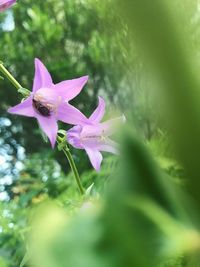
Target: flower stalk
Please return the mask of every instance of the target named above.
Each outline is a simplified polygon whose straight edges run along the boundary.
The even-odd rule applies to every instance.
[[[67,145],[66,138],[66,136],[63,137],[57,136],[58,149],[63,151],[63,152],[68,160],[69,163],[75,179],[80,193],[82,195],[84,195],[84,189],[82,185],[80,177],[77,169],[73,158]]]
[[[14,86],[18,91],[19,93],[23,95],[24,98],[28,97],[30,95],[30,91],[27,89],[22,87],[20,84],[12,75],[5,67],[3,64],[4,63],[0,61],[0,71]]]
[[[0,61],[0,72],[12,83],[17,90],[20,90],[22,87],[18,82],[12,75],[5,67],[3,64],[4,63]]]

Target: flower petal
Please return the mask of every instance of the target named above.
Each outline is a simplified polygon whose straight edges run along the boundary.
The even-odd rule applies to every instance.
[[[67,131],[67,142],[70,144],[74,147],[80,149],[84,148],[83,147],[81,143],[80,134],[82,130],[82,126],[78,125],[77,125],[73,127]]]
[[[112,135],[121,124],[125,123],[126,119],[124,115],[121,116],[107,121],[106,121],[100,124],[99,129],[101,131],[107,136]]]
[[[92,114],[89,119],[95,123],[99,123],[103,117],[105,112],[105,102],[103,98],[99,97],[99,102],[98,106],[94,112]]]
[[[16,1],[17,0],[2,0],[4,1],[0,1],[0,12],[1,12],[12,6]]]
[[[100,171],[100,169],[101,163],[103,158],[101,153],[97,150],[94,150],[87,147],[85,147],[86,153],[88,154],[90,161],[92,165],[96,171]]]
[[[59,83],[54,85],[54,87],[56,91],[62,98],[68,101],[69,101],[78,95],[81,91],[88,80],[88,76],[85,76],[75,79],[63,81]]]
[[[68,103],[62,103],[58,108],[57,115],[57,119],[66,123],[74,125],[82,125],[88,122],[88,120],[85,116],[84,114],[83,114],[77,109]]]
[[[100,144],[99,143],[98,150],[101,151],[107,152],[117,155],[119,153],[118,150],[118,144],[110,139],[108,137],[105,142]]]
[[[15,114],[29,117],[33,117],[35,116],[35,112],[32,105],[32,96],[29,97],[25,100],[19,104],[15,106],[8,109],[8,112],[12,114]]]
[[[114,154],[118,154],[118,144],[107,137],[102,135],[97,135],[98,131],[95,131],[95,128],[97,127],[85,126],[79,135],[79,140],[80,144],[85,147],[89,147],[91,149],[95,149],[101,151],[109,152]],[[86,131],[86,127],[89,131],[89,132]],[[93,128],[93,131],[90,130]],[[77,136],[76,141],[78,138]],[[75,138],[75,135],[74,136]]]
[[[58,128],[56,118],[54,116],[46,117],[42,116],[38,114],[37,113],[36,117],[38,121],[41,128],[48,137],[51,143],[52,147],[52,149],[55,145],[57,134]]]
[[[36,58],[35,61],[35,73],[33,87],[33,92],[35,92],[39,89],[43,87],[47,87],[48,88],[53,86],[53,84],[51,76],[48,71],[44,65],[40,60]]]
[[[87,123],[89,124],[85,124],[82,130],[82,136],[101,136],[102,134],[102,130],[100,128],[101,124],[95,124],[97,125],[91,124]]]

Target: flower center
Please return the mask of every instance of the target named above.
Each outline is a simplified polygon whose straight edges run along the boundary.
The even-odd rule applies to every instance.
[[[34,94],[33,99],[33,106],[36,111],[41,115],[47,117],[48,117],[53,113],[55,113],[56,114],[58,107],[62,101],[62,98],[55,93],[52,89],[46,88],[41,88]]]
[[[43,116],[48,117],[51,115],[51,109],[46,106],[39,101],[38,101],[34,99],[33,100],[32,102],[33,106],[37,112]]]

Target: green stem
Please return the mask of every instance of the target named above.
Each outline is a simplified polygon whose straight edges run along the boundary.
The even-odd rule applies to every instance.
[[[0,62],[0,72],[14,85],[17,90],[21,89],[22,87],[18,82],[12,75],[4,66],[2,62]]]
[[[65,144],[62,148],[62,150],[68,160],[69,163],[72,171],[74,175],[79,191],[82,196],[84,193],[84,189],[82,185],[80,177],[77,169],[73,158],[68,147],[66,143]],[[58,136],[58,138],[57,139],[59,144],[62,144],[63,140],[64,139]]]

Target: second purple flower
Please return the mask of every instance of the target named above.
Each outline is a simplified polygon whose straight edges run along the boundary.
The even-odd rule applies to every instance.
[[[116,130],[117,126],[125,122],[125,117],[124,115],[120,117],[112,119],[107,121],[101,122],[105,112],[105,102],[103,98],[99,97],[99,104],[98,106],[89,118],[87,122],[80,125],[75,126],[67,131],[67,141],[74,147],[80,149],[84,149],[88,155],[91,163],[95,170],[99,171],[101,164],[103,158],[101,152],[109,152],[114,154],[118,154],[118,144],[109,138]]]

